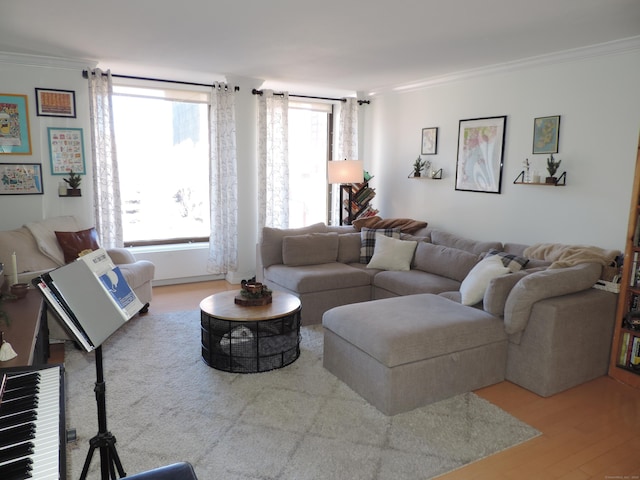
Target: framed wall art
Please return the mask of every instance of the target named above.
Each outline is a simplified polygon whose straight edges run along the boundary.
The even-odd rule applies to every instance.
[[[0,154],[31,154],[30,132],[29,128],[27,95],[0,94]]]
[[[432,127],[430,128],[423,128],[422,131],[421,154],[424,155],[430,155],[437,154],[437,145],[438,127]]]
[[[559,134],[560,124],[560,115],[556,116],[552,116],[535,118],[534,122],[533,143],[532,154],[547,154],[558,153]]]
[[[43,190],[42,171],[41,164],[0,163],[0,195],[22,195],[43,194]]]
[[[490,193],[501,193],[502,170],[506,125],[506,116],[492,117],[460,120],[459,127],[458,152],[456,170],[456,190],[470,191]]]
[[[45,89],[35,88],[36,100],[36,112],[38,116],[65,117],[72,118],[76,118],[76,112],[75,93],[74,91],[51,89]]]
[[[74,173],[81,174],[86,174],[84,154],[83,131],[81,128],[59,128],[49,127],[48,130],[51,170],[51,175],[67,175],[72,169]]]

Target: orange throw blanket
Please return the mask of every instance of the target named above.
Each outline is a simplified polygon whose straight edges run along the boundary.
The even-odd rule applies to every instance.
[[[362,228],[380,229],[395,228],[399,228],[401,232],[411,234],[427,226],[427,222],[404,218],[383,219],[377,216],[372,216],[361,219],[357,219],[351,223],[357,231],[361,231]]]

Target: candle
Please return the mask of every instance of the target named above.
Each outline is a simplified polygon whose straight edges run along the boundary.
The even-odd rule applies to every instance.
[[[17,261],[15,252],[13,252],[11,256],[12,270],[12,280],[11,285],[18,283]]]

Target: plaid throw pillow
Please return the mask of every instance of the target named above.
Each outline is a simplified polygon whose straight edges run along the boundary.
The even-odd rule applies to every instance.
[[[401,232],[399,228],[379,229],[372,229],[364,227],[361,230],[361,240],[360,259],[360,263],[367,264],[369,263],[374,253],[375,245],[375,238],[376,234],[382,234],[389,237],[399,239]]]
[[[510,272],[515,272],[520,270],[525,267],[529,260],[529,259],[519,256],[500,251],[494,249],[490,249],[486,256],[496,255],[500,257],[502,262],[504,266],[508,268]]]

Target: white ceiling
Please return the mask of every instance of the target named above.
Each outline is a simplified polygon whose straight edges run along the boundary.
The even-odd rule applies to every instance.
[[[241,77],[265,80],[264,88],[298,88],[296,93],[319,92],[369,92],[410,84],[456,73],[640,36],[640,0],[341,0],[185,0],[179,1],[153,0],[0,0],[0,52],[6,52],[98,61],[99,67],[121,74],[208,83]]]

